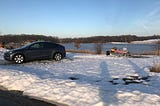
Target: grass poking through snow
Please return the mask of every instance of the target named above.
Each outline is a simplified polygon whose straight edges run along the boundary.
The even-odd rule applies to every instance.
[[[150,69],[151,73],[152,72],[160,73],[160,64],[156,64],[156,62]]]

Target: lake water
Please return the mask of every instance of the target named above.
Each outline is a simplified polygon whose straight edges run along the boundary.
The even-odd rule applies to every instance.
[[[127,48],[128,51],[132,53],[142,53],[151,51],[155,50],[155,49],[158,44],[117,44],[105,43],[107,44],[103,44],[103,51],[109,50],[114,47],[117,47],[118,49]],[[86,50],[95,51],[95,44],[93,43],[82,43],[81,45],[80,43],[80,48],[77,50]],[[61,44],[65,46],[66,50],[76,50],[78,49],[74,47],[74,43],[64,43],[66,44]]]

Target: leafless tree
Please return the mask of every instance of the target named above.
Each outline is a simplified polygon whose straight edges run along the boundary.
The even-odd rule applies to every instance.
[[[74,44],[74,48],[75,46],[78,50],[80,47],[80,42],[77,38],[77,40],[75,40]]]
[[[96,54],[101,54],[103,49],[103,43],[95,43],[95,50]]]
[[[160,55],[160,40],[159,38],[157,42],[156,45],[157,43],[156,47],[157,55]]]

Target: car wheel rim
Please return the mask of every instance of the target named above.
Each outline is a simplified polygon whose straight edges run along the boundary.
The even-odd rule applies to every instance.
[[[55,58],[56,61],[58,61],[62,59],[62,55],[60,53],[56,53],[54,58]]]
[[[21,55],[16,55],[14,59],[15,62],[20,64],[21,63],[24,61],[24,57]]]

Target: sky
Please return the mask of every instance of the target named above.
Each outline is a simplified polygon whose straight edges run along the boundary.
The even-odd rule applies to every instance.
[[[111,35],[109,36],[122,35],[131,34],[141,36],[148,36],[156,34],[160,34],[160,0],[0,0],[0,35],[9,34],[37,34],[51,36],[56,36],[61,38],[72,37],[79,37],[98,36],[102,36]]]

